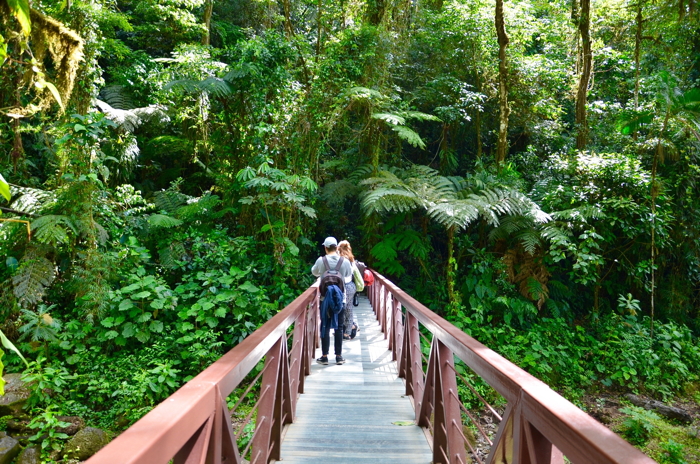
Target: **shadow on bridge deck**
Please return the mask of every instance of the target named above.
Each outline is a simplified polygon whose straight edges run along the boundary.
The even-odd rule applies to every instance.
[[[283,463],[359,463],[416,463],[429,464],[432,459],[432,452],[422,429],[415,425],[398,425],[394,422],[414,422],[415,414],[409,398],[404,396],[405,388],[403,381],[397,377],[396,363],[392,361],[388,346],[367,298],[360,296],[360,306],[353,308],[361,330],[355,340],[343,341],[343,355],[348,361],[343,365],[335,365],[332,343],[328,366],[313,363],[310,376],[305,379],[305,393],[300,396],[297,407],[295,422],[288,427],[282,445],[281,454]],[[316,358],[321,354],[318,348]]]

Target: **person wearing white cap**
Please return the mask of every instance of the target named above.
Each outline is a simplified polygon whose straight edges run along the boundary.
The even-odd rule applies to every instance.
[[[325,248],[325,257],[330,269],[335,269],[340,258],[337,252],[338,241],[333,237],[327,237],[322,244]],[[342,356],[342,345],[344,329],[343,325],[344,319],[344,309],[338,316],[339,326],[335,328],[334,337],[334,344],[336,359],[336,364],[342,364],[346,361]],[[321,364],[328,364],[328,355],[330,347],[330,324],[327,324],[321,332],[322,356],[316,360]],[[327,270],[323,257],[319,257],[311,269],[313,276],[320,277]],[[351,264],[348,260],[344,259],[339,270],[340,274],[346,281],[352,277],[352,269]]]

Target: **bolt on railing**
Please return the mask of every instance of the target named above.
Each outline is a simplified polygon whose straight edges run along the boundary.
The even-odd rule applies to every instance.
[[[475,462],[481,464],[563,464],[565,459],[576,464],[651,464],[655,462],[552,390],[545,384],[477,341],[419,303],[381,275],[375,273],[375,283],[368,290],[368,296],[398,368],[399,377],[405,380],[406,394],[412,398],[417,424],[429,431],[432,438],[433,463],[438,464]],[[495,434],[489,434],[474,414],[459,399],[458,380],[483,403],[485,413],[491,415],[498,426]],[[498,394],[505,403],[505,410],[500,414],[455,366],[455,359],[459,360]],[[471,423],[477,429],[485,445],[480,449],[466,435],[463,428]],[[430,355],[426,360],[422,350],[422,340],[430,347]],[[432,334],[432,340],[425,336],[424,331]],[[466,457],[468,447],[472,459]]]

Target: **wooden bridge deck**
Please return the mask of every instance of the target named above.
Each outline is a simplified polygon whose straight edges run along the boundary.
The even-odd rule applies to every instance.
[[[422,429],[414,425],[398,425],[414,421],[415,415],[409,398],[405,396],[405,385],[397,376],[396,363],[391,360],[391,354],[368,300],[360,296],[360,306],[353,308],[361,330],[355,340],[343,341],[343,355],[347,361],[344,365],[334,365],[333,341],[327,367],[314,362],[310,374],[305,381],[305,393],[299,397],[295,422],[288,427],[281,448],[282,463],[353,463],[357,464],[376,463],[416,463],[427,464],[432,461],[432,452]],[[315,357],[322,355],[319,348]]]

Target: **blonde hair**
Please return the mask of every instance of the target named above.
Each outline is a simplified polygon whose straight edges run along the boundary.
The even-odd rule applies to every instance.
[[[355,260],[350,243],[346,240],[341,240],[343,241],[339,242],[337,250],[340,255],[350,260],[351,263],[355,261]]]

